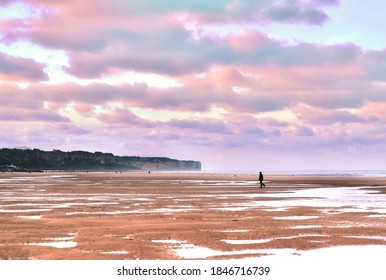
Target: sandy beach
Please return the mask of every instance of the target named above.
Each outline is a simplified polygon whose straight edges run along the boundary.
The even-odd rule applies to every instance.
[[[190,259],[240,259],[284,254],[295,255],[317,249],[344,246],[386,246],[386,178],[380,177],[313,175],[265,175],[266,188],[259,188],[258,174],[156,173],[139,172],[107,173],[0,173],[0,260],[32,259],[48,260],[109,259],[169,260]]]

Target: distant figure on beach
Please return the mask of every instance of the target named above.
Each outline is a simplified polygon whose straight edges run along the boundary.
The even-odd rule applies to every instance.
[[[262,173],[263,172],[259,172],[259,176],[260,188],[265,187],[265,184],[263,183],[264,177]]]

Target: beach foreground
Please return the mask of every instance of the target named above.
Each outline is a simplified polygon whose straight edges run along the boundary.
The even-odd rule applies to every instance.
[[[270,256],[296,256],[316,249],[345,246],[373,246],[378,249],[386,245],[386,178],[348,176],[306,175],[300,176],[266,175],[266,188],[259,188],[258,175],[191,173],[112,173],[44,173],[36,174],[14,173],[0,173],[0,259],[57,259],[86,259],[90,260],[105,259],[173,260],[184,259],[235,259],[258,258]]]

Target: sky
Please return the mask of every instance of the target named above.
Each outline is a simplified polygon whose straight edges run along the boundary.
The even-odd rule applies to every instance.
[[[14,148],[25,147],[47,150],[59,149],[65,151],[77,150],[110,152],[118,155],[157,156],[201,161],[204,171],[239,171],[325,169],[386,169],[386,39],[384,35],[386,2],[379,0],[215,0],[162,1],[158,0],[69,0],[65,1],[43,0],[0,0],[0,147]]]

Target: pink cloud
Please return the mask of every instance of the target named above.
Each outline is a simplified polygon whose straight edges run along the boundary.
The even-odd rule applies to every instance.
[[[174,3],[166,3],[161,1],[143,0],[130,0],[132,1],[118,0],[111,1],[107,4],[102,1],[97,1],[85,0],[80,2],[71,0],[66,2],[66,4],[56,1],[38,0],[30,0],[29,3],[44,5],[49,8],[59,10],[66,14],[70,14],[83,17],[87,16],[100,17],[107,15],[116,17],[124,15],[134,16],[138,14],[142,16],[151,16],[155,14],[171,14],[179,12],[189,12],[200,15],[202,20],[213,21],[213,17],[216,21],[236,20],[241,21],[255,21],[260,18],[264,18],[267,21],[282,21],[311,24],[321,24],[329,19],[323,9],[326,7],[339,4],[339,1],[333,0],[319,0],[315,1],[301,0],[291,1],[287,3],[279,0],[267,1],[254,0],[252,1],[206,1],[202,0],[192,1],[182,1]]]
[[[245,52],[251,52],[256,51],[262,48],[267,47],[271,44],[271,40],[263,33],[248,29],[243,29],[236,33],[232,33],[226,36],[226,40],[229,45],[233,48],[239,51]]]
[[[25,122],[34,123],[38,122],[49,123],[57,123],[59,122],[68,123],[69,119],[60,115],[57,110],[51,108],[49,109],[45,108],[44,104],[44,100],[40,94],[30,89],[22,89],[17,86],[13,85],[2,84],[0,87],[0,122]]]
[[[196,78],[195,81],[191,81],[191,86],[196,82],[204,81],[206,83],[220,88],[224,88],[243,87],[254,86],[258,83],[253,76],[244,75],[237,67],[220,66],[211,68],[209,72],[207,72],[207,77],[204,79],[200,78]]]
[[[129,2],[115,1],[107,5],[100,1],[74,1],[63,3],[56,1],[31,1],[30,3],[44,7],[44,17],[32,19],[27,23],[20,21],[20,28],[15,31],[9,31],[5,38],[29,40],[45,47],[58,49],[71,50],[69,73],[82,77],[99,77],[117,68],[121,69],[177,75],[205,71],[212,64],[232,64],[236,63],[251,64],[261,64],[272,61],[287,64],[303,63],[306,59],[317,63],[323,58],[330,58],[319,55],[326,53],[312,47],[292,48],[285,47],[277,42],[268,39],[266,35],[253,31],[244,30],[240,34],[228,36],[227,40],[228,46],[219,45],[217,41],[202,39],[200,43],[191,40],[190,33],[178,22],[169,20],[170,15],[176,12],[184,11],[189,8],[197,12],[216,14],[219,12],[212,6],[220,6],[231,14],[233,13],[226,2],[210,5],[203,2],[195,4],[162,4],[157,11],[153,6],[158,6],[158,2],[146,5],[140,1]],[[260,5],[257,1],[253,1],[249,4],[255,10],[260,11],[265,8],[271,9],[281,3],[274,1],[273,5],[265,3]],[[318,1],[317,7],[323,6],[333,1]],[[300,55],[304,57],[295,61],[288,61],[288,57],[296,57]],[[296,1],[290,5],[297,7],[303,5],[303,1]],[[142,13],[135,13],[138,8]],[[308,51],[309,56],[303,56]],[[251,50],[256,53],[251,55]],[[338,58],[334,56],[329,59]]]
[[[19,87],[15,85],[9,84],[0,84],[0,107],[9,109],[11,108],[16,110],[21,109],[37,109],[44,108],[43,101],[37,92],[26,90]]]
[[[28,60],[0,54],[0,79],[4,82],[32,82],[26,90],[6,84],[0,84],[0,141],[39,146],[77,148],[88,147],[109,152],[148,154],[175,153],[204,157],[208,160],[225,150],[236,156],[239,152],[249,159],[269,154],[277,156],[277,151],[298,154],[316,153],[319,157],[327,150],[333,155],[352,147],[362,150],[382,151],[386,132],[384,110],[386,58],[385,51],[365,51],[354,45],[325,45],[298,42],[291,44],[272,39],[267,34],[246,28],[222,36],[201,30],[202,24],[243,22],[244,26],[275,22],[295,24],[322,25],[329,19],[325,7],[340,4],[337,0],[291,1],[153,1],[148,0],[78,1],[31,0],[26,2],[41,10],[40,16],[0,22],[2,30],[2,42],[9,43],[24,39],[46,48],[63,50],[69,58],[67,73],[80,78],[99,78],[129,71],[155,73],[172,77],[180,83],[180,87],[158,89],[142,84],[129,84],[111,85],[96,83],[85,86],[74,84],[41,84],[47,77],[44,72],[44,65]],[[164,122],[156,119],[157,110],[169,110],[185,117],[189,112],[195,115]],[[260,118],[275,110],[284,110],[297,115],[298,121],[277,119],[281,112],[274,112],[271,117]],[[132,107],[154,112],[152,121],[143,119],[133,113]],[[74,110],[77,117],[94,121],[92,126],[85,122],[79,128],[78,120],[67,119],[63,114],[70,116]],[[174,20],[185,13],[187,20]],[[213,109],[221,112],[210,118]]]
[[[189,39],[188,32],[173,25],[161,24],[162,28],[169,30],[160,39],[159,34],[163,32],[156,27],[151,31],[143,31],[146,36],[126,36],[127,44],[123,42],[112,42],[109,47],[100,52],[94,51],[70,52],[70,66],[67,71],[72,74],[81,77],[98,77],[121,70],[125,70],[154,73],[177,76],[208,71],[214,65],[245,65],[254,66],[261,65],[266,67],[273,65],[284,68],[294,67],[317,68],[329,66],[330,76],[341,73],[339,69],[345,68],[344,72],[350,75],[360,75],[362,70],[358,65],[358,61],[363,54],[359,48],[353,45],[344,45],[330,46],[307,44],[302,44],[291,46],[284,43],[270,39],[264,34],[255,31],[247,30],[220,38],[205,37],[196,42]]]
[[[362,111],[361,116],[372,122],[377,123],[382,122],[383,124],[386,120],[386,102],[367,102],[364,106]]]

